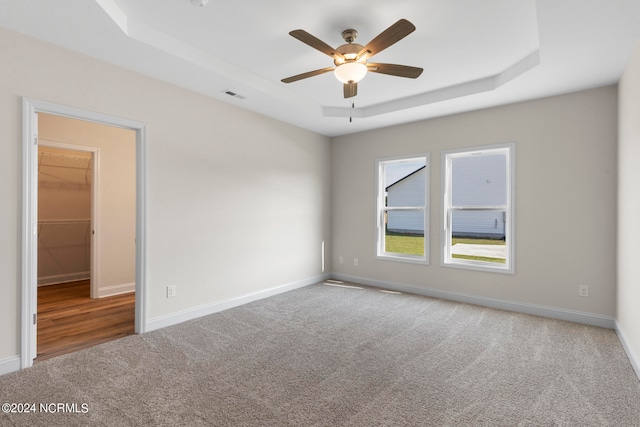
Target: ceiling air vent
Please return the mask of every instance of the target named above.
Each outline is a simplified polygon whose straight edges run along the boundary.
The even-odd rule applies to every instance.
[[[224,93],[230,96],[240,99],[245,99],[245,97],[234,92],[230,90],[225,90],[221,92]]]

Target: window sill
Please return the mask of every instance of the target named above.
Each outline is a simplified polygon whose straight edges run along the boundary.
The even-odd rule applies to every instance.
[[[463,269],[495,273],[504,274],[515,274],[514,268],[506,265],[491,265],[491,263],[474,261],[462,261],[457,259],[455,260],[450,260],[442,262],[441,265],[445,267]]]
[[[429,265],[428,261],[427,261],[426,257],[414,256],[408,255],[394,254],[388,253],[390,254],[379,254],[375,257],[381,260],[401,262],[414,264]]]

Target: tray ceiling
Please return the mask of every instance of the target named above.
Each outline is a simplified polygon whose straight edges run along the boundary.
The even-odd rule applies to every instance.
[[[0,3],[0,25],[92,56],[325,135],[333,136],[616,83],[640,35],[640,3],[635,0],[487,0],[480,2],[472,0],[365,0],[309,2],[290,0],[211,1],[204,7],[194,7],[189,0],[20,0]],[[334,47],[344,43],[340,33],[349,27],[358,30],[357,43],[364,44],[402,17],[416,25],[416,31],[374,57],[373,62],[397,63],[425,68],[418,80],[369,73],[359,84],[357,97],[347,100],[342,97],[342,84],[330,73],[284,85],[281,78],[333,65],[332,59],[288,35],[289,31],[301,28]]]

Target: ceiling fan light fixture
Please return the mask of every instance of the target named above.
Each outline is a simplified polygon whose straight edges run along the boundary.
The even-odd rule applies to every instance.
[[[363,79],[367,72],[367,67],[365,64],[358,62],[348,62],[337,66],[334,70],[334,75],[340,82],[345,83],[356,83]]]

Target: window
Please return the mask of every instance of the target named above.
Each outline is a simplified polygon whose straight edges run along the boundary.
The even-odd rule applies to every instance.
[[[446,152],[442,154],[443,185],[444,201],[443,265],[508,273],[514,273],[514,249],[513,192],[514,144],[505,144],[464,151]]]
[[[377,171],[377,256],[385,259],[428,264],[428,214],[425,203],[428,199],[428,155],[412,157],[381,160],[376,161]]]

